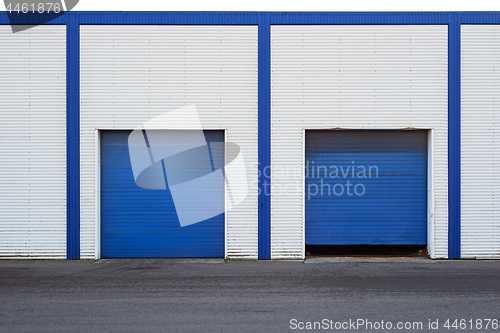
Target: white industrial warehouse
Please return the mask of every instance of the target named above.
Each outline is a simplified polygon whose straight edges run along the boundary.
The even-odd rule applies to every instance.
[[[0,258],[40,258],[79,259],[176,257],[210,257],[256,259],[305,259],[308,246],[421,246],[432,259],[500,259],[500,13],[351,13],[199,13],[98,13],[70,12],[44,23],[14,33],[8,15],[0,12]],[[14,24],[37,24],[36,18],[25,18]]]

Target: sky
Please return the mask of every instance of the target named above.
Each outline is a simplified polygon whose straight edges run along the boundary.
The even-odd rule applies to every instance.
[[[338,11],[463,11],[500,11],[500,0],[470,0],[466,1],[460,0],[453,1],[449,0],[418,0],[414,1],[376,0],[305,0],[301,1],[285,0],[252,0],[248,1],[236,0],[183,0],[179,1],[151,0],[80,0],[78,4],[73,10],[84,11]]]

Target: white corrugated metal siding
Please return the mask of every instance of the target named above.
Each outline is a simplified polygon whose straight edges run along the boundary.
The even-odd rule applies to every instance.
[[[81,110],[81,258],[93,258],[99,256],[96,201],[96,164],[97,154],[96,129],[132,129],[151,118],[187,105],[196,105],[204,129],[226,129],[226,141],[238,144],[247,163],[257,161],[258,137],[258,32],[256,26],[156,26],[81,26],[81,77]],[[257,168],[247,169],[247,175],[252,183],[245,201],[227,213],[226,248],[229,257],[257,258],[258,246]],[[177,122],[170,125],[172,129],[184,129],[184,119],[179,118]],[[236,177],[243,182],[248,178],[242,173]],[[236,172],[241,172],[232,168],[226,172]]]
[[[461,179],[461,253],[463,258],[500,258],[500,103],[500,25],[462,25],[461,62]]]
[[[12,34],[11,26],[0,24],[0,198],[0,257],[19,257],[64,258],[66,254],[66,85],[66,26],[40,26]]]
[[[271,228],[272,258],[302,258],[304,254],[304,188],[303,184],[304,146],[303,130],[309,128],[397,129],[410,127],[432,129],[433,144],[431,151],[433,166],[429,171],[433,176],[433,183],[429,190],[433,196],[434,216],[430,216],[429,245],[431,256],[436,258],[447,257],[448,204],[447,119],[447,26],[418,25],[390,26],[377,25],[343,26],[271,26],[271,130],[272,134],[271,147]],[[283,172],[288,169],[301,170],[297,173]]]

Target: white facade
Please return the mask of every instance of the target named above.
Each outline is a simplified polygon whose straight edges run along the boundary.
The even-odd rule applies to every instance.
[[[242,156],[248,164],[258,160],[258,145],[258,35],[257,26],[81,26],[80,49],[80,99],[81,236],[81,258],[99,258],[99,169],[98,160],[99,152],[97,131],[105,129],[133,129],[148,120],[167,112],[189,105],[196,105],[204,129],[225,129],[226,141],[240,145]],[[258,249],[258,229],[257,168],[252,168],[235,176],[242,181],[250,180],[248,196],[242,204],[226,213],[226,256],[257,259]],[[179,118],[176,122],[171,124],[171,129],[187,129],[183,118]]]
[[[463,25],[461,29],[462,33],[461,54],[461,205],[461,253],[463,258],[500,258],[500,76],[500,25]]]
[[[271,259],[300,259],[305,257],[305,131],[310,129],[428,129],[428,249],[432,258],[448,258],[448,25],[389,25],[271,25]],[[239,179],[230,186],[241,187],[248,181],[248,196],[242,204],[225,213],[225,255],[234,258],[257,259],[259,250],[258,161],[259,86],[258,25],[223,25],[80,25],[80,253],[82,259],[100,258],[100,130],[130,130],[164,113],[188,106],[196,106],[204,130],[225,130],[226,141],[237,144],[248,167],[245,172],[229,168],[227,179]],[[9,25],[0,25],[0,258],[66,258],[67,224],[66,143],[66,58],[66,25],[41,25],[13,34]],[[461,258],[500,258],[500,115],[500,25],[461,25]],[[180,116],[169,123],[169,129],[192,129],[185,118]]]
[[[13,34],[10,25],[0,25],[0,257],[66,258],[66,26],[40,26]]]
[[[431,258],[447,258],[448,252],[448,38],[446,25],[407,25],[403,26],[385,25],[364,25],[354,26],[330,25],[311,25],[291,26],[271,26],[271,175],[271,259],[291,259],[304,257],[304,207],[304,173],[299,173],[294,176],[282,170],[291,169],[304,171],[304,130],[337,128],[352,129],[402,129],[409,128],[430,129],[430,136],[428,244]]]

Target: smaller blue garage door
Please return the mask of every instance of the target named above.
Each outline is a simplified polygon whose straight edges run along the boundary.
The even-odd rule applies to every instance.
[[[426,244],[427,240],[427,131],[336,131],[312,130],[306,132],[306,201],[305,205],[306,233],[306,245],[369,245]]]
[[[130,160],[128,145],[128,137],[131,131],[102,131],[101,136],[101,257],[107,258],[160,257],[224,257],[224,213],[198,223],[181,227],[169,189],[145,189],[136,185]],[[224,158],[224,150],[222,144],[215,144],[210,151],[212,166],[223,166]],[[208,144],[216,142],[220,143],[224,142],[224,131],[204,131],[205,137]],[[215,189],[212,193],[196,193],[196,195],[215,196],[223,203],[224,199],[224,189]],[[201,207],[192,207],[194,211]]]

